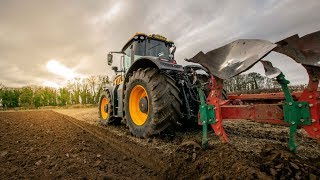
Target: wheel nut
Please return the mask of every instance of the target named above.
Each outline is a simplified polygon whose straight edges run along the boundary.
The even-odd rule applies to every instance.
[[[292,102],[289,102],[290,107],[292,104]]]
[[[303,104],[298,104],[298,108],[299,106],[301,109],[302,105]]]
[[[309,98],[312,99],[313,97],[314,96],[310,95]]]
[[[314,119],[311,120],[313,124],[315,122],[317,121]]]
[[[300,119],[301,122],[304,122],[304,119]]]
[[[309,107],[313,107],[313,104],[309,104]]]

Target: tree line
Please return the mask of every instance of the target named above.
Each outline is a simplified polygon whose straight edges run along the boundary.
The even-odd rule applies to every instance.
[[[47,87],[34,87],[30,86],[21,88],[8,88],[1,84],[0,85],[0,108],[13,108],[17,107],[36,108],[44,106],[61,106],[77,104],[95,104],[99,103],[100,94],[106,84],[110,83],[108,76],[91,76],[85,79],[77,78],[68,82],[65,87],[62,87],[58,89]],[[224,89],[229,93],[239,92],[248,93],[274,92],[281,91],[281,87],[277,82],[258,73],[253,72],[248,74],[242,74],[224,81]],[[303,85],[298,85],[296,86],[288,86],[293,91],[303,90],[305,86]]]
[[[235,92],[252,93],[269,92],[275,92],[282,91],[281,87],[277,81],[273,79],[267,78],[267,77],[255,72],[250,72],[252,73],[245,74],[241,74],[232,78],[228,79],[224,81],[224,89],[228,92],[230,93]],[[305,87],[305,85],[289,85],[289,89],[292,91],[302,91]]]
[[[0,107],[5,108],[25,107],[26,108],[36,108],[44,106],[62,106],[76,104],[97,104],[99,100],[100,94],[106,84],[110,83],[108,76],[91,76],[83,79],[78,78],[68,81],[66,85],[57,89],[56,88],[35,86],[28,86],[20,88],[12,88],[6,87],[2,84],[0,84]]]

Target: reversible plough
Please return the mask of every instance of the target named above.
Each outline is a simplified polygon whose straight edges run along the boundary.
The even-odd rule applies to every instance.
[[[300,37],[297,35],[292,36],[275,43],[262,40],[254,40],[250,39],[238,40],[219,48],[206,53],[200,52],[195,56],[187,61],[201,64],[204,67],[209,71],[210,77],[208,86],[210,90],[208,95],[206,96],[203,88],[204,84],[198,87],[198,91],[200,100],[199,115],[199,124],[203,125],[203,146],[206,147],[208,143],[207,134],[207,127],[211,126],[222,142],[228,142],[229,140],[222,124],[224,120],[234,120],[245,119],[259,122],[290,126],[289,139],[289,147],[291,151],[295,152],[297,148],[295,137],[297,133],[297,128],[303,128],[311,138],[317,139],[320,143],[320,92],[318,91],[320,75],[320,31]],[[277,81],[282,89],[281,93],[242,94],[240,95],[229,95],[228,98],[223,98],[223,80],[233,77],[249,69],[259,61],[263,64],[266,76]],[[289,82],[281,71],[275,67],[268,61],[262,60],[265,56],[274,51],[286,55],[305,68],[309,76],[309,81],[307,87],[301,92],[290,93],[288,86]]]

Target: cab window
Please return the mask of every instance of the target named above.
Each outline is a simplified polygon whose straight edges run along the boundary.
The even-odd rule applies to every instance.
[[[124,55],[124,67],[127,71],[128,70],[131,64],[131,53],[132,45],[131,45],[123,52],[127,53]]]
[[[169,59],[169,49],[170,49],[169,45],[162,41],[150,39],[148,41],[147,39],[146,52],[146,56],[162,57],[165,58]]]
[[[143,56],[145,56],[145,40],[138,40],[140,41],[136,41],[133,43],[134,53],[134,61]]]

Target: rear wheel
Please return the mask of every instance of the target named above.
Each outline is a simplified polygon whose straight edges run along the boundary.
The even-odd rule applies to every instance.
[[[150,68],[139,69],[133,73],[126,85],[124,105],[126,122],[132,134],[139,137],[147,137],[151,135],[159,134],[170,127],[174,126],[180,115],[180,107],[181,101],[179,97],[179,90],[175,84],[174,80],[160,73],[158,69]]]
[[[101,94],[99,104],[99,110],[100,122],[102,125],[106,125],[110,123],[115,119],[112,117],[113,113],[112,105],[111,96],[109,92],[110,91],[103,91]]]

